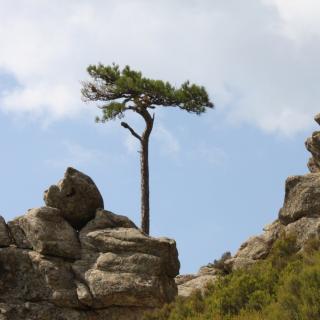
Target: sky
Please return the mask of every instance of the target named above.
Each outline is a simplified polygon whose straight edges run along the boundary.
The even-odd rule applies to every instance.
[[[177,242],[182,273],[193,273],[228,250],[234,253],[248,237],[261,233],[264,226],[276,219],[283,202],[285,180],[288,176],[308,173],[306,165],[309,156],[303,142],[318,126],[312,119],[319,112],[320,90],[320,2],[316,0],[167,0],[161,1],[139,0],[55,0],[0,0],[0,212],[7,221],[25,213],[30,208],[43,206],[43,191],[60,179],[69,165],[91,176],[103,195],[106,209],[125,215],[140,225],[140,184],[138,144],[117,120],[104,124],[96,124],[93,119],[100,113],[95,103],[83,103],[80,93],[81,82],[88,79],[86,67],[95,63],[127,65],[142,72],[147,77],[166,80],[177,86],[186,80],[205,86],[216,107],[199,117],[174,108],[158,108],[150,143],[151,235],[174,238]],[[143,129],[143,122],[129,113],[125,120],[138,131]]]

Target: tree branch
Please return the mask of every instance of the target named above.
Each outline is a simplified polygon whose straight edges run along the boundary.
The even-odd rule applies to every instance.
[[[129,130],[133,136],[139,140],[141,142],[142,140],[141,136],[136,133],[126,122],[121,122],[121,126]]]

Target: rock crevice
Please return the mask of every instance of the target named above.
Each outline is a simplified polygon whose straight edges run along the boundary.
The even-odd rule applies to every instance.
[[[129,218],[103,210],[103,201],[98,189],[89,177],[74,169],[68,168],[63,179],[55,186],[49,188],[45,193],[46,206],[29,210],[26,214],[6,223],[0,216],[0,320],[38,319],[85,320],[89,319],[140,320],[143,312],[158,307],[173,300],[177,293],[177,289],[174,279],[179,272],[179,262],[175,241],[164,238],[153,238],[142,233]]]

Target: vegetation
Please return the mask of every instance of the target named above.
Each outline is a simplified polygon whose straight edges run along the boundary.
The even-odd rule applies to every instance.
[[[159,311],[145,315],[144,320],[242,320],[303,320],[320,319],[320,241],[312,238],[308,243],[303,253],[299,253],[294,236],[283,236],[283,238],[277,241],[274,246],[272,252],[266,260],[261,261],[245,270],[236,271],[222,277],[214,284],[208,286],[204,295],[197,291],[188,298],[177,298],[175,302],[165,306]]]
[[[228,267],[226,266],[225,261],[231,258],[231,252],[227,251],[228,252],[223,253],[220,259],[215,259],[213,263],[210,263],[207,265],[208,267],[216,269],[220,274],[226,274],[230,273],[230,271]]]
[[[126,111],[131,111],[142,117],[145,123],[145,129],[142,134],[138,134],[127,122],[121,122],[122,127],[128,130],[135,138],[139,140],[141,148],[140,152],[141,174],[141,227],[142,231],[149,235],[150,214],[149,197],[149,165],[148,161],[149,147],[149,139],[154,123],[155,115],[149,112],[157,107],[177,107],[190,113],[194,113],[198,115],[205,112],[207,108],[213,108],[213,104],[210,100],[204,87],[189,83],[189,81],[182,84],[180,88],[176,88],[167,82],[145,78],[140,72],[132,70],[127,66],[121,71],[118,65],[105,66],[101,64],[96,65],[91,65],[86,69],[93,80],[89,82],[83,82],[82,95],[85,101],[98,101],[103,103],[99,106],[102,111],[102,116],[97,118],[97,122],[105,122],[119,118],[123,118]]]

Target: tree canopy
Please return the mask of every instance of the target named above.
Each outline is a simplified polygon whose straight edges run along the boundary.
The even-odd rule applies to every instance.
[[[197,114],[198,115],[206,111],[206,108],[213,108],[213,104],[209,99],[206,89],[202,86],[192,84],[188,81],[184,82],[179,88],[176,88],[169,83],[161,80],[155,80],[143,77],[141,72],[132,70],[128,65],[120,71],[119,65],[113,64],[109,66],[99,65],[91,65],[86,69],[94,82],[83,82],[82,94],[85,101],[99,101],[103,103],[100,107],[103,112],[101,117],[97,117],[97,121],[105,122],[114,119],[123,117],[125,111],[130,110],[138,112],[144,109],[153,109],[157,106],[170,107],[177,107],[188,112]]]
[[[176,88],[169,83],[161,80],[155,80],[143,77],[141,72],[132,70],[128,65],[121,70],[115,63],[109,66],[99,65],[90,65],[87,70],[93,81],[83,82],[82,93],[84,101],[96,101],[100,102],[99,108],[102,109],[102,116],[96,118],[97,122],[105,122],[119,118],[123,118],[126,111],[130,110],[140,115],[144,120],[146,125],[142,134],[138,134],[127,122],[121,122],[122,127],[129,130],[132,135],[140,141],[141,148],[140,152],[141,174],[141,230],[149,235],[149,228],[150,222],[149,213],[150,209],[149,204],[149,164],[148,160],[149,148],[149,139],[154,123],[154,113],[151,115],[149,111],[159,106],[166,107],[177,107],[190,113],[194,113],[198,115],[206,111],[207,108],[213,108],[213,104],[210,100],[204,87],[192,84],[188,81],[184,82],[179,88]]]

